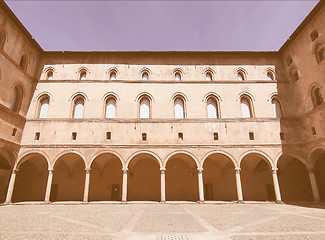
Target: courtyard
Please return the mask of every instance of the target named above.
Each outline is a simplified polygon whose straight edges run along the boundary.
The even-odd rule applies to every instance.
[[[171,202],[163,204],[144,202],[131,202],[126,204],[93,202],[88,204],[83,204],[76,202],[70,202],[46,204],[28,203],[27,202],[0,206],[0,239],[82,239],[135,240],[139,239],[148,240],[212,240],[225,239],[229,240],[268,239],[313,239],[318,240],[325,239],[325,204],[304,204],[297,205],[254,202],[248,202],[244,204],[230,203],[207,203],[201,204],[185,202]]]

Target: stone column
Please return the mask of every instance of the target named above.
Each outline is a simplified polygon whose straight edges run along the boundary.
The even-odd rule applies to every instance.
[[[52,183],[53,175],[53,170],[48,170],[49,174],[48,172],[47,188],[46,186],[45,201],[43,202],[47,203],[50,203],[50,196]]]
[[[311,186],[314,199],[315,202],[319,202],[320,201],[320,197],[317,183],[314,172],[314,169],[313,168],[309,168],[308,170]]]
[[[15,182],[16,174],[18,171],[18,169],[14,169],[11,175],[11,176],[8,188],[6,199],[5,203],[8,204],[10,204],[11,203],[13,191]]]
[[[121,170],[123,171],[123,176],[122,191],[122,202],[127,202],[127,184],[128,170],[129,169],[125,168]]]
[[[161,176],[161,203],[167,202],[166,201],[165,185],[165,174],[166,170],[165,168],[161,168],[160,170]]]
[[[84,189],[84,193],[83,202],[88,203],[89,188],[90,178],[90,169],[86,169],[85,184]]]
[[[236,182],[237,190],[238,202],[241,203],[243,202],[243,198],[242,189],[241,183],[240,170],[242,169],[238,168],[235,168],[236,176]]]
[[[279,169],[275,168],[272,168],[272,174],[274,187],[276,199],[277,204],[278,203],[282,203],[281,194],[278,180],[277,171]]]
[[[204,202],[204,193],[203,180],[202,171],[203,173],[203,168],[199,168],[197,169],[198,173],[198,177],[199,193],[199,202]]]

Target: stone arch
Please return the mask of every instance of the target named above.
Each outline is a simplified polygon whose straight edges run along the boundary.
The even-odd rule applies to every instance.
[[[106,78],[107,80],[111,80],[111,74],[114,73],[115,73],[116,77],[118,73],[119,75],[120,73],[118,69],[119,68],[113,67],[112,67],[110,68],[106,71]]]
[[[219,154],[223,155],[228,158],[233,162],[234,166],[234,168],[239,168],[239,166],[235,158],[230,153],[220,150],[214,150],[212,151],[211,151],[205,154],[202,158],[200,162],[201,164],[200,163],[200,168],[203,168],[204,163],[208,157],[214,154]]]
[[[274,169],[274,164],[272,160],[271,161],[271,157],[267,155],[267,154],[260,150],[253,149],[251,150],[245,151],[245,152],[241,154],[239,158],[238,165],[240,166],[243,159],[244,158],[248,155],[251,154],[257,154],[263,156],[266,161],[272,170],[273,167]]]
[[[200,164],[198,160],[195,155],[190,152],[183,150],[177,150],[179,151],[175,151],[169,154],[165,159],[163,165],[164,168],[166,168],[167,163],[170,158],[177,154],[183,154],[187,155],[192,158],[195,162],[198,169],[200,166]]]
[[[204,192],[204,200],[232,201],[237,200],[236,187],[235,168],[237,168],[237,164],[235,160],[232,155],[226,152],[222,151],[211,151],[204,156],[201,165],[204,170],[203,172]]]
[[[31,154],[39,154],[43,156],[47,162],[48,168],[50,170],[51,170],[50,168],[51,164],[50,159],[46,152],[36,149],[32,150],[29,150],[25,152],[19,156],[15,165],[14,169],[19,169],[20,165],[26,161],[25,157]]]
[[[294,151],[287,151],[289,152],[285,151],[286,152],[281,151],[280,152],[279,151],[275,157],[274,164],[275,168],[276,167],[278,166],[278,162],[280,157],[283,155],[287,155],[295,158],[305,165],[307,168],[308,164],[308,163],[301,153]]]
[[[16,174],[16,178],[14,187],[13,196],[12,198],[14,202],[21,201],[42,201],[44,200],[47,182],[49,165],[49,161],[48,156],[41,151],[32,150],[27,152],[20,156],[17,162],[15,169],[19,170]]]
[[[126,168],[126,165],[123,157],[118,152],[110,150],[102,150],[104,151],[100,151],[96,153],[89,159],[92,159],[88,162],[90,163],[86,165],[87,170],[88,169],[90,169],[93,162],[99,155],[105,154],[107,154],[105,153],[114,155],[120,160],[122,167],[122,168]]]
[[[83,66],[79,68],[78,69],[76,72],[76,74],[77,80],[81,80],[81,73],[84,73],[82,72],[86,73],[86,78],[87,80],[89,73],[90,75],[90,72],[88,68],[84,66]]]
[[[128,192],[127,197],[128,201],[140,201],[160,201],[160,188],[161,184],[160,170],[162,165],[160,159],[157,154],[150,151],[139,151],[132,154],[128,159],[126,164],[128,171]]]
[[[75,154],[81,157],[83,161],[85,166],[87,166],[86,160],[84,155],[79,151],[72,149],[69,149],[65,150],[61,152],[54,157],[54,160],[51,167],[52,167],[51,170],[53,170],[59,158],[63,156],[64,155],[71,153]]]
[[[122,183],[122,171],[125,167],[124,161],[120,154],[114,151],[105,150],[97,153],[92,156],[91,160],[87,169],[90,169],[89,199],[89,201],[121,201]]]
[[[243,196],[244,200],[265,201],[275,201],[275,194],[272,176],[272,171],[271,171],[274,166],[272,160],[267,154],[262,151],[253,149],[245,152],[241,155],[239,159],[239,163],[241,170],[241,177],[243,192]]]
[[[59,200],[64,201],[79,201],[83,200],[83,195],[84,191],[86,162],[84,156],[79,151],[73,150],[65,150],[57,155],[53,164],[53,182],[50,201],[55,201]]]
[[[129,164],[134,157],[141,154],[146,154],[150,155],[156,159],[160,167],[160,168],[164,168],[163,163],[160,157],[155,153],[151,151],[145,150],[141,150],[131,154],[127,159],[126,164],[125,162],[125,167],[128,168]]]
[[[166,201],[198,201],[199,197],[198,186],[198,173],[199,163],[197,159],[193,154],[186,151],[175,151],[167,156],[165,161],[166,173]]]
[[[0,150],[0,203],[4,202],[5,200],[6,195],[9,182],[14,163],[14,157],[12,153],[3,147],[1,147]]]
[[[325,201],[325,146],[321,145],[318,145],[311,149],[308,155],[308,160],[310,171],[315,174],[316,182],[320,198],[321,201]]]
[[[287,202],[294,201],[311,201],[313,197],[308,173],[308,169],[307,163],[299,153],[293,152],[280,152],[276,157],[275,163],[278,170],[277,173],[279,181],[279,184],[283,201]]]

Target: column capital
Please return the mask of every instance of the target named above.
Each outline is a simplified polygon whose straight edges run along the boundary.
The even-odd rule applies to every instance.
[[[48,170],[49,174],[53,174],[53,169],[50,169]]]
[[[128,172],[128,168],[122,168],[122,170],[123,174],[127,174]]]
[[[202,174],[203,170],[203,168],[197,168],[198,174]]]
[[[91,169],[85,169],[86,173],[86,174],[90,174]]]
[[[235,168],[235,170],[236,174],[240,174],[241,168]]]
[[[160,168],[160,170],[161,174],[165,174],[166,170],[166,168]]]
[[[274,167],[276,168],[272,168],[272,172],[273,174],[277,174],[278,168]]]
[[[17,174],[15,173],[19,172],[19,169],[17,168],[18,169],[13,169],[12,174]]]

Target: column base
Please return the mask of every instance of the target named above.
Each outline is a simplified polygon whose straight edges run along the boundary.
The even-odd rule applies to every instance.
[[[50,201],[44,201],[44,204],[50,204],[52,202]]]
[[[127,204],[127,200],[122,200],[121,203],[126,204]]]
[[[83,201],[82,203],[84,204],[88,204],[90,202],[88,201]]]
[[[5,202],[2,204],[6,205],[10,205],[14,203],[10,202]]]
[[[162,201],[159,202],[161,203],[166,203],[166,200]]]
[[[281,200],[276,200],[275,202],[278,204],[283,204],[285,203]]]
[[[205,203],[205,202],[200,200],[198,201],[196,202],[200,204]]]
[[[238,200],[237,203],[239,204],[243,204],[246,203],[242,200]]]

